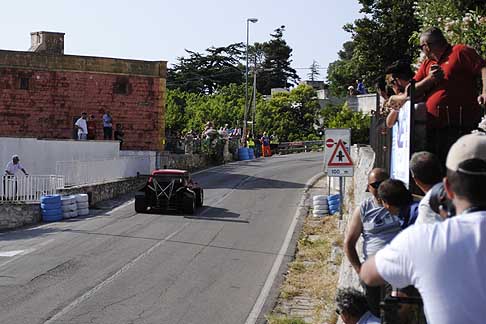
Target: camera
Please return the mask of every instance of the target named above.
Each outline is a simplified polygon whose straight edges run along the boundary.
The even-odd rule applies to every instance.
[[[442,217],[445,218],[449,218],[455,216],[456,212],[455,207],[452,202],[447,196],[443,182],[435,184],[431,189],[429,204],[431,209]]]

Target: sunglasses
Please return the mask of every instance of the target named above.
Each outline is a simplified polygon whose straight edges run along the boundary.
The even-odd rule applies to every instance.
[[[383,181],[375,181],[377,182],[369,183],[368,185],[375,189],[379,189],[378,188]]]
[[[335,309],[335,313],[338,315],[341,315],[341,310],[337,309]]]

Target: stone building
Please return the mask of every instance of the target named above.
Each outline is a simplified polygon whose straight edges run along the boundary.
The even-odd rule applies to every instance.
[[[84,110],[90,115],[94,114],[97,120],[97,139],[102,139],[102,117],[105,111],[111,111],[114,125],[120,122],[124,128],[124,149],[159,151],[163,149],[164,137],[164,121],[167,61],[145,61],[70,55],[64,55],[64,33],[42,32],[31,32],[31,46],[29,51],[18,51],[0,50],[0,137],[29,137],[51,139],[70,139],[75,135],[74,123]]]

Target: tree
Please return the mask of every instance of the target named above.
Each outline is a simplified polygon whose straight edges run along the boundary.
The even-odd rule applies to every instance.
[[[265,131],[271,134],[276,134],[281,141],[290,141],[306,139],[310,135],[316,133],[314,126],[317,121],[317,116],[319,108],[315,90],[311,87],[306,85],[300,85],[288,92],[277,93],[267,102],[261,102],[257,107],[257,129],[260,133]]]
[[[328,70],[328,78],[331,90],[337,90],[341,96],[343,91],[349,84],[349,79],[352,75],[354,80],[363,79],[367,87],[372,86],[375,79],[383,74],[387,66],[399,59],[412,61],[416,54],[416,49],[408,43],[412,34],[419,29],[418,21],[414,15],[414,0],[359,0],[362,6],[361,12],[365,14],[365,17],[355,20],[354,23],[345,25],[343,29],[352,35],[352,51],[348,51],[346,54],[352,53],[351,57],[341,58],[330,66]]]
[[[179,61],[172,68],[168,69],[168,78],[167,89],[178,89],[189,92],[210,94],[214,92],[219,88],[232,84],[242,84],[244,81],[244,67],[241,62],[245,54],[243,43],[236,43],[223,47],[212,47],[207,49],[206,54],[185,50],[189,54],[188,58],[181,57],[177,59]]]
[[[309,77],[311,81],[315,81],[315,80],[320,74],[319,67],[320,69],[320,67],[317,61],[313,60],[313,62],[310,67],[309,70],[311,71],[308,73],[308,77]]]
[[[269,41],[264,43],[256,43],[254,46],[256,52],[263,52],[263,60],[261,64],[262,71],[257,80],[257,91],[263,94],[270,94],[272,88],[286,88],[293,84],[296,84],[299,79],[295,69],[290,66],[292,61],[290,58],[293,50],[289,47],[283,37],[283,33],[285,30],[285,25],[275,29],[275,33],[270,35],[273,38]]]

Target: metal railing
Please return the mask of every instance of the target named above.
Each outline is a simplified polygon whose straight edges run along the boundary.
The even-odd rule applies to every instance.
[[[0,203],[19,202],[35,202],[39,201],[41,196],[44,195],[55,194],[57,190],[64,187],[64,177],[57,175],[40,175],[18,176],[12,176],[3,176],[0,186]]]
[[[369,137],[370,139],[370,145],[375,153],[375,162],[374,167],[384,168],[390,172],[391,149],[392,131],[386,127],[385,117],[381,115],[378,111],[373,111],[372,114]]]
[[[98,160],[76,161],[60,161],[56,162],[56,173],[64,176],[66,185],[71,186],[98,183],[117,180],[123,178],[136,176],[137,172],[142,173],[148,173],[151,171],[150,158],[147,156],[128,156],[122,158]]]

